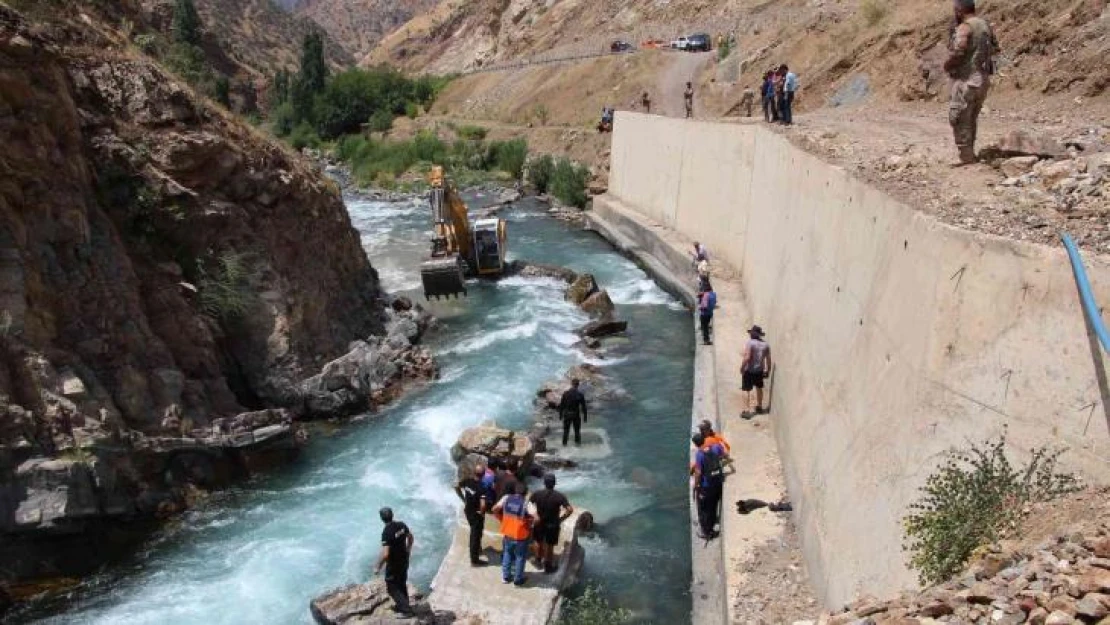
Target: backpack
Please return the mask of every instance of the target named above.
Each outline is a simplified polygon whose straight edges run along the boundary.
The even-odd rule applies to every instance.
[[[721,455],[717,451],[715,446],[710,446],[703,449],[703,458],[701,470],[703,480],[711,484],[719,484],[723,482],[724,477],[724,473]]]
[[[711,313],[714,311],[717,304],[717,296],[715,291],[709,291],[708,296],[708,300],[706,310]]]
[[[495,487],[495,482],[496,478],[495,473],[487,468],[486,472],[483,476],[480,482],[480,489],[483,497],[485,497],[490,507],[497,501]]]

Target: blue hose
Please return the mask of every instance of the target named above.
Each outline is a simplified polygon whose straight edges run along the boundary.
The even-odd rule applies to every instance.
[[[1094,298],[1089,280],[1084,267],[1078,248],[1070,235],[1063,233],[1061,237],[1069,256],[1085,312],[1098,337],[1104,351],[1110,353],[1110,337]]]

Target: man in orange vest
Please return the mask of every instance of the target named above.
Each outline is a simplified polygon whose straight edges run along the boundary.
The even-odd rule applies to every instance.
[[[532,524],[535,516],[524,496],[525,485],[515,481],[511,495],[507,494],[491,509],[500,522],[503,539],[502,570],[503,583],[512,583],[519,587],[525,585],[525,567],[528,553],[529,541],[532,531]]]

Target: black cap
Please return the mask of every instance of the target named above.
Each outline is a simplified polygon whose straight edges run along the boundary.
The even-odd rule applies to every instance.
[[[543,478],[544,485],[549,488],[553,488],[556,484],[556,477],[554,473],[546,473]]]

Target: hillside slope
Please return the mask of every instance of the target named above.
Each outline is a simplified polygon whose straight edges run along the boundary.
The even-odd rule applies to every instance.
[[[415,16],[423,13],[434,7],[438,0],[300,0],[294,8],[296,14],[319,24],[332,38],[357,58],[362,58],[372,50],[383,37],[405,24]]]

